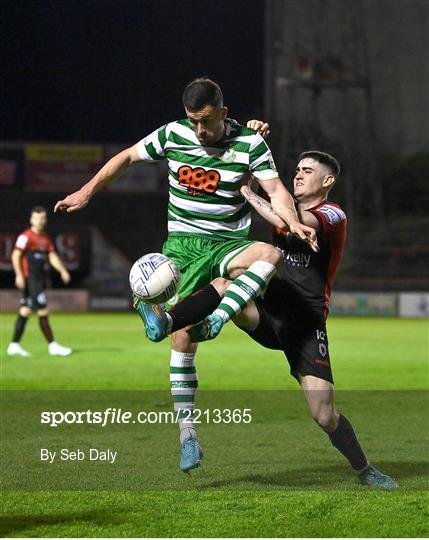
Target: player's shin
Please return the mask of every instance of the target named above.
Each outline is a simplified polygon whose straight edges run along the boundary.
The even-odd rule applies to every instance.
[[[172,319],[171,332],[175,332],[188,326],[197,323],[214,311],[221,301],[221,297],[214,286],[210,284],[187,297],[171,309],[168,313]]]
[[[353,469],[357,472],[362,471],[368,465],[368,461],[361,447],[351,424],[341,413],[340,415],[338,425],[335,431],[328,433],[330,439],[333,446],[339,450],[349,462]]]
[[[53,342],[54,340],[53,333],[49,323],[48,316],[44,315],[40,316],[39,317],[39,322],[40,328],[48,343],[49,344]]]
[[[220,316],[225,323],[241,312],[248,303],[258,297],[265,290],[276,271],[276,267],[272,264],[264,261],[256,261],[249,267],[247,271],[234,280],[226,290],[222,301],[213,314]]]
[[[15,324],[14,332],[12,342],[15,343],[19,343],[24,332],[27,321],[28,321],[28,317],[25,317],[19,314]]]
[[[195,364],[195,352],[180,352],[173,350],[171,351],[170,372],[170,378],[171,392],[178,421],[180,432],[180,441],[182,444],[184,440],[190,437],[196,438],[196,432],[193,418],[195,403],[195,396],[198,385],[198,381]]]

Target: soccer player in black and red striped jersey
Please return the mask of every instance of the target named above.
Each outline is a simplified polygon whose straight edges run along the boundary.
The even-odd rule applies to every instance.
[[[13,337],[7,351],[10,356],[30,356],[29,352],[22,348],[20,341],[29,317],[34,309],[37,312],[40,328],[48,343],[48,351],[51,356],[67,356],[73,351],[69,348],[58,344],[54,339],[48,318],[49,311],[47,305],[45,292],[46,266],[48,261],[53,268],[59,272],[63,283],[68,284],[70,280],[70,275],[57,254],[49,236],[45,231],[47,220],[47,214],[45,208],[38,206],[32,209],[30,217],[30,227],[18,236],[12,256],[12,262],[15,273],[15,286],[22,291],[21,305],[15,325]]]
[[[234,323],[262,345],[268,348],[283,351],[289,361],[291,373],[301,385],[313,418],[328,435],[333,445],[345,456],[356,473],[361,483],[392,490],[397,487],[396,482],[373,467],[365,456],[350,422],[336,410],[334,403],[334,389],[326,326],[332,284],[343,254],[346,238],[347,218],[339,205],[326,199],[340,172],[340,167],[336,159],[330,155],[319,151],[309,151],[300,155],[294,179],[294,197],[301,222],[317,230],[317,241],[320,249],[317,253],[287,231],[287,227],[276,214],[268,202],[256,194],[247,186],[241,187],[241,193],[262,216],[274,226],[272,243],[283,253],[283,261],[264,294],[251,303],[234,319]],[[197,341],[212,339],[218,334],[221,327],[230,317],[229,306],[235,301],[234,291],[229,288],[217,309],[201,323],[189,330],[190,335]],[[220,316],[223,320],[219,327],[218,320]]]

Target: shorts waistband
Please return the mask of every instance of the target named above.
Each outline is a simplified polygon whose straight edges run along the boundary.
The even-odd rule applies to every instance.
[[[208,234],[191,233],[177,232],[172,232],[168,234],[167,239],[171,237],[197,238],[207,239],[219,242],[238,241],[249,241],[249,238],[226,238]]]

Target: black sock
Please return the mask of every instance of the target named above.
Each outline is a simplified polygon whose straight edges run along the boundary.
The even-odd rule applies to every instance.
[[[214,311],[218,306],[221,300],[221,297],[213,285],[210,284],[204,288],[197,291],[183,300],[175,306],[168,312],[173,319],[172,332],[179,330],[189,325],[195,324],[199,322]]]
[[[54,340],[52,331],[48,321],[48,317],[46,316],[40,316],[39,319],[39,324],[43,334],[48,342],[49,343],[50,343]]]
[[[339,423],[337,428],[333,433],[327,433],[334,447],[338,449],[346,458],[350,463],[353,468],[357,471],[364,469],[368,463],[367,459],[358,441],[352,426],[348,420],[340,413]]]
[[[18,315],[18,317],[15,324],[15,327],[12,341],[15,343],[19,342],[23,334],[28,318],[21,315]]]

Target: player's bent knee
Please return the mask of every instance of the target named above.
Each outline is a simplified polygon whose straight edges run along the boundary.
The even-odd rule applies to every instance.
[[[179,352],[196,352],[197,348],[197,343],[192,342],[189,335],[185,329],[176,331],[172,334],[171,343],[173,350]]]
[[[326,415],[320,414],[318,415],[314,415],[313,417],[316,422],[321,429],[325,431],[329,431],[330,425],[331,424],[329,415]]]
[[[231,281],[221,277],[219,277],[211,281],[211,285],[215,288],[219,295],[222,297],[225,291],[229,285],[230,285]]]
[[[232,319],[235,325],[242,329],[253,331],[258,325],[260,321],[260,318],[258,310],[254,302],[252,302],[243,309],[241,313],[237,315]]]
[[[41,308],[43,309],[39,309],[37,312],[38,317],[45,317],[49,315],[49,311],[48,308]]]
[[[283,260],[283,256],[280,250],[274,247],[273,246],[272,252],[270,256],[272,257],[272,261],[270,261],[274,266],[278,266]]]
[[[282,260],[282,254],[279,249],[269,244],[262,244],[261,249],[262,247],[260,258],[260,260],[271,263],[275,266],[279,265]]]
[[[22,306],[19,310],[19,315],[20,315],[24,317],[30,317],[32,312],[30,308],[26,306]]]
[[[331,432],[335,430],[338,424],[338,414],[335,410],[333,406],[329,404],[323,404],[316,409],[311,411],[313,418],[320,428],[327,432]]]

